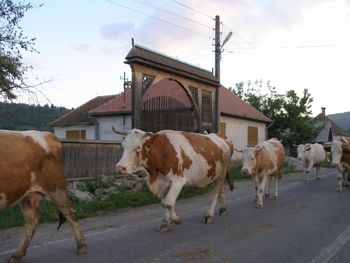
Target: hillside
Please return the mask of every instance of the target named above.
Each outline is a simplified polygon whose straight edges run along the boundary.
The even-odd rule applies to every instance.
[[[350,111],[348,112],[340,113],[328,115],[326,116],[330,119],[340,127],[344,130],[350,133]]]
[[[48,126],[48,122],[49,123],[65,114],[71,110],[68,108],[45,105],[44,106],[12,103],[0,103],[0,129],[15,130],[33,130],[50,131],[54,131]]]

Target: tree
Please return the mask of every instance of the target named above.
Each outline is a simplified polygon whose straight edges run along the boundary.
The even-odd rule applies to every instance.
[[[0,96],[5,100],[11,100],[16,98],[16,91],[30,89],[30,85],[26,84],[25,74],[31,67],[27,66],[22,63],[23,56],[22,51],[32,52],[36,52],[34,46],[35,38],[29,38],[25,36],[22,29],[19,24],[20,20],[24,17],[25,12],[34,7],[29,3],[15,3],[11,0],[0,0]]]
[[[246,85],[242,82],[236,84],[236,87],[230,90],[243,100],[245,101],[261,112],[266,116],[273,120],[273,124],[268,130],[268,138],[276,137],[282,140],[283,144],[288,145],[308,143],[314,141],[322,128],[314,126],[314,121],[311,115],[311,110],[310,110],[313,99],[307,89],[304,89],[302,97],[299,97],[294,90],[290,90],[284,95],[278,93],[276,88],[270,84],[270,81],[266,82],[266,87],[269,93],[263,93],[264,83],[262,80],[257,80],[252,84],[249,80]]]

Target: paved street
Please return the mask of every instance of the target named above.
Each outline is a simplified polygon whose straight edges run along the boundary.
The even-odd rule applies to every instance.
[[[227,192],[229,215],[221,217],[216,216],[212,225],[203,225],[202,220],[210,204],[211,194],[177,202],[177,211],[182,217],[182,224],[173,226],[172,232],[162,234],[158,231],[162,217],[162,211],[160,204],[134,209],[125,210],[111,215],[81,220],[82,227],[87,237],[88,253],[84,255],[75,255],[75,246],[70,226],[66,225],[57,232],[55,223],[40,225],[23,262],[48,262],[53,263],[60,262],[119,262],[147,263],[160,262],[208,262],[237,263],[294,262],[333,263],[350,261],[350,211],[347,207],[350,196],[350,192],[346,187],[343,193],[336,193],[337,180],[334,169],[322,169],[320,182],[313,180],[305,184],[303,174],[287,175],[280,184],[280,200],[266,199],[263,209],[256,209],[253,203],[254,189],[252,181],[236,183],[234,192]],[[6,262],[11,252],[17,245],[23,234],[23,228],[14,228],[0,231],[0,262]],[[314,179],[313,172],[310,178]]]

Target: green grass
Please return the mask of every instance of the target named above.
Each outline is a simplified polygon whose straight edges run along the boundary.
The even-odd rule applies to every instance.
[[[94,216],[103,215],[120,210],[120,209],[127,208],[137,207],[160,202],[160,199],[150,192],[147,187],[137,192],[120,192],[120,193],[108,196],[106,200],[96,200],[89,202],[73,202],[77,210],[77,216],[80,218],[92,217]],[[24,221],[18,205],[4,211],[0,211],[0,229],[24,225]],[[58,221],[58,211],[53,203],[48,201],[44,201],[40,203],[41,219],[41,223]],[[204,189],[198,189],[184,188],[178,198],[187,198],[203,194],[209,192],[212,188]]]
[[[125,191],[109,196],[104,200],[96,200],[89,202],[73,202],[77,210],[77,214],[79,218],[93,217],[94,216],[103,215],[114,212],[124,208],[132,208],[160,202],[160,199],[150,192],[147,187],[137,192],[129,192]],[[4,211],[0,211],[0,229],[24,225],[24,221],[18,205]],[[44,201],[40,203],[41,219],[41,223],[48,222],[53,222],[58,220],[58,211],[53,203],[48,201]],[[184,187],[179,196],[179,199],[188,198],[210,192],[213,188],[190,188]],[[234,181],[234,182],[247,180],[251,180],[251,175],[243,175],[241,172],[241,167],[230,169],[230,173]],[[284,174],[293,172],[297,172],[291,168],[284,170]]]

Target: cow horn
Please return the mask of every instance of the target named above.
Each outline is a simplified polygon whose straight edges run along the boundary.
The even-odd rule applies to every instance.
[[[241,153],[244,151],[242,150],[238,150],[234,148],[233,149],[233,150]]]
[[[127,132],[118,130],[115,129],[113,125],[112,128],[112,129],[115,133],[123,135],[127,135]]]

